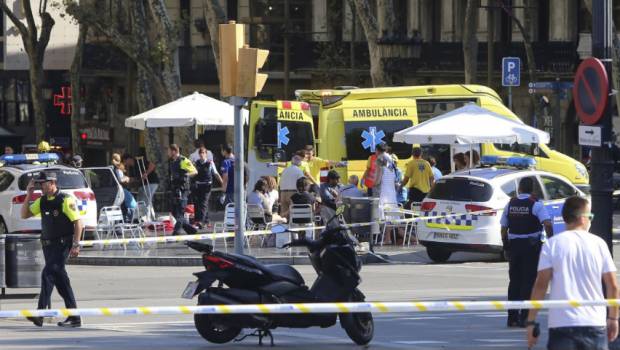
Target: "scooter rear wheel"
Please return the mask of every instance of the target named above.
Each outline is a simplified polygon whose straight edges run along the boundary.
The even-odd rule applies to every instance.
[[[241,333],[241,328],[228,326],[217,324],[213,322],[213,316],[204,314],[195,314],[194,317],[195,326],[198,332],[203,338],[212,343],[221,344],[228,343],[237,337]]]
[[[341,325],[349,337],[358,345],[366,345],[372,340],[374,333],[374,321],[371,313],[348,313],[339,315]]]

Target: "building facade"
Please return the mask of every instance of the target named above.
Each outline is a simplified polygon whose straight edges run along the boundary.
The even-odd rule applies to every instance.
[[[526,71],[528,67],[521,33],[515,21],[522,23],[532,40],[536,65],[536,81],[541,82],[571,82],[579,61],[591,54],[591,19],[584,0],[481,0],[477,32],[478,46],[478,83],[491,86],[505,99],[508,91],[500,85],[502,56],[516,56],[522,59],[522,85],[513,90],[513,110],[525,121],[552,132],[554,127],[562,130],[560,140],[554,140],[553,147],[576,157],[580,149],[575,144],[578,123],[573,106],[570,90],[540,90],[535,101],[531,98]],[[295,89],[330,88],[337,86],[370,87],[368,49],[362,26],[349,6],[349,0],[219,0],[228,18],[247,25],[246,36],[250,46],[271,50],[264,70],[270,75],[260,97],[267,99],[294,99]],[[103,38],[91,33],[84,51],[84,64],[82,68],[81,106],[72,105],[68,70],[72,62],[77,30],[76,24],[59,15],[46,56],[46,98],[48,102],[48,136],[57,144],[70,145],[70,109],[79,108],[79,128],[83,151],[94,166],[104,164],[112,151],[140,152],[141,134],[124,128],[124,119],[137,112],[134,95],[135,72],[124,56]],[[397,85],[455,84],[464,82],[462,41],[466,0],[393,0],[393,27],[380,35],[380,42]],[[170,17],[179,27],[179,64],[183,94],[197,91],[219,98],[219,87],[202,0],[166,0]],[[33,119],[26,62],[15,29],[6,17],[1,18],[3,60],[0,72],[0,125],[20,137],[25,144],[38,142],[32,138]],[[211,149],[231,139],[232,132],[215,128],[206,131]],[[620,1],[614,1],[614,19],[620,22]],[[379,27],[385,27],[383,16],[377,16]],[[554,125],[552,115],[559,115],[559,124]],[[377,0],[368,0],[376,10]],[[526,5],[532,8],[526,17]],[[14,8],[20,2],[12,0]]]

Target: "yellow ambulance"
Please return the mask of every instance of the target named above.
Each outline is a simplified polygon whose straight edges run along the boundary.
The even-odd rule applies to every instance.
[[[334,160],[348,159],[347,172],[359,174],[364,171],[370,150],[364,147],[362,134],[373,127],[376,133],[382,131],[383,141],[387,141],[401,161],[399,165],[403,167],[409,157],[411,146],[392,142],[393,133],[416,123],[421,122],[463,106],[468,103],[475,103],[482,107],[512,119],[519,119],[516,115],[504,105],[498,94],[488,87],[476,85],[433,85],[378,88],[349,88],[326,90],[296,90],[296,99],[310,103],[316,135],[317,155],[322,158]],[[552,149],[543,144],[533,147],[529,145],[513,145],[485,144],[480,147],[481,155],[535,157],[537,169],[562,175],[585,192],[589,192],[589,177],[585,166],[578,161]],[[435,146],[435,152],[447,153],[441,150],[441,146]],[[398,109],[405,111],[407,115],[395,113]]]
[[[348,161],[347,168],[337,168],[344,179],[351,174],[362,175],[366,167],[367,160],[379,143],[387,142],[400,160],[399,167],[403,168],[411,157],[411,145],[392,142],[394,133],[471,102],[512,119],[519,118],[504,105],[498,94],[490,88],[477,85],[435,85],[377,88],[341,88],[326,90],[296,90],[297,101],[251,101],[247,156],[250,169],[250,185],[262,175],[277,176],[277,167],[269,166],[271,162],[288,161],[296,151],[307,145],[314,145],[320,158],[336,161]],[[535,158],[537,169],[562,175],[582,190],[589,193],[589,180],[586,168],[579,162],[542,144],[535,147],[528,145],[483,144],[480,148],[481,155],[518,156]],[[430,153],[443,155],[443,160],[438,159],[440,168],[447,169],[445,162],[450,162],[447,146],[426,146]]]

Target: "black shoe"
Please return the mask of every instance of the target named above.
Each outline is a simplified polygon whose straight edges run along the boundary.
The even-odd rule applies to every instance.
[[[31,321],[34,325],[38,327],[42,327],[43,325],[43,318],[41,317],[27,317],[27,320]]]
[[[81,322],[81,318],[78,316],[70,316],[72,317],[68,317],[65,321],[59,322],[56,324],[60,327],[72,328],[76,328],[81,327],[82,323]]]

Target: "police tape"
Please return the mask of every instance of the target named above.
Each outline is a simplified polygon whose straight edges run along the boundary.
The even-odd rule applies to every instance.
[[[116,245],[140,244],[155,243],[178,243],[191,241],[212,240],[224,238],[235,238],[235,232],[223,232],[221,233],[208,233],[188,235],[149,237],[120,238],[116,239],[88,240],[84,240],[80,242],[80,247],[86,247]],[[394,208],[386,211],[388,217],[397,213],[410,214],[414,214],[414,217],[410,218],[382,220],[371,222],[343,224],[342,227],[347,228],[356,228],[382,224],[394,225],[443,219],[454,217],[461,217],[465,215],[477,215],[500,212],[504,209],[488,209],[463,213],[455,213],[436,216],[415,216],[415,212],[399,208]],[[290,228],[289,231],[294,232],[304,232],[310,230],[323,230],[327,226],[308,226],[306,227],[300,227]],[[272,234],[271,230],[255,230],[243,232],[245,237],[258,236],[263,235]],[[120,225],[117,230],[123,230]]]
[[[72,309],[24,310],[14,310],[0,311],[0,318],[43,317],[96,316],[168,315],[195,314],[298,314],[321,313],[360,313],[364,312],[379,313],[453,312],[472,311],[500,311],[516,309],[547,309],[570,308],[602,306],[615,307],[620,305],[620,299],[610,299],[608,300],[554,300],[508,301],[476,301],[384,302],[313,303],[225,305],[142,307],[108,307]]]

